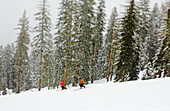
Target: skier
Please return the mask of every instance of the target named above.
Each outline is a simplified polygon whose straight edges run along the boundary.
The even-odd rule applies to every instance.
[[[84,81],[81,77],[80,79],[80,83],[79,86],[80,84],[80,88],[81,90],[83,86],[85,89],[84,82]]]
[[[64,84],[65,83],[61,80],[60,79],[61,85],[62,90],[67,89]]]

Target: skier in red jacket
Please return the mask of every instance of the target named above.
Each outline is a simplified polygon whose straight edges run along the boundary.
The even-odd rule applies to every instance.
[[[64,82],[61,80],[60,79],[61,85],[62,90],[67,89],[65,86]]]

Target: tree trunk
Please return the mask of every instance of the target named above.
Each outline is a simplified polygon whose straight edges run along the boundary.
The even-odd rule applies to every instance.
[[[94,80],[94,74],[95,76],[94,71],[95,65],[96,53],[96,46],[94,49],[94,53],[92,66],[93,68],[92,69],[91,82],[92,84]]]
[[[49,69],[47,69],[48,71],[48,90],[50,90],[50,88],[51,78]]]
[[[17,89],[16,93],[20,93],[21,85],[21,77],[22,73],[21,69],[22,71],[21,65],[21,61],[20,59],[18,66],[18,67],[17,71],[18,69],[17,74]]]
[[[1,82],[2,78],[1,80],[2,77],[1,76],[2,72],[1,74],[2,70],[1,72],[1,65],[0,67],[0,95],[1,97],[1,92],[2,88],[1,90],[2,86],[2,80]]]
[[[107,83],[109,81],[110,71],[111,61],[113,48],[113,44],[114,36],[114,32],[112,36],[112,41],[110,54],[109,63],[107,75]]]
[[[159,75],[158,78],[162,77],[161,76],[162,70],[164,62],[163,60],[161,63],[161,66],[158,72]]]
[[[7,86],[8,90],[10,87],[9,83],[10,79],[10,75],[7,71]]]
[[[167,66],[168,60],[166,60],[165,65],[164,73],[163,77],[165,77],[167,74]]]
[[[167,75],[167,66],[165,66],[163,78],[164,77]]]
[[[3,90],[2,95],[6,95],[7,93],[5,81],[4,79],[3,82],[4,80],[3,85]]]
[[[39,86],[38,90],[41,91],[41,81],[42,71],[42,67],[41,69],[42,65],[42,49],[40,53],[40,58],[39,71]]]
[[[21,86],[20,82],[21,72],[19,71],[17,79],[17,92],[15,93],[20,93],[20,86],[21,88],[20,84]]]
[[[50,80],[48,78],[48,90],[50,90]]]
[[[116,48],[114,48],[113,59],[111,60],[113,60],[112,64],[112,68],[111,73],[110,81],[112,81],[113,72],[114,66],[115,57],[116,53]]]
[[[122,79],[121,82],[124,82],[125,73],[125,69],[123,69]]]
[[[67,80],[67,74],[68,66],[68,62],[69,58],[67,56],[66,67],[64,77],[64,82],[66,86]]]

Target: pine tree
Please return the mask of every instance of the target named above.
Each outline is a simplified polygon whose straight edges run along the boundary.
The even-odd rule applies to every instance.
[[[61,77],[67,85],[68,84],[69,84],[75,74],[76,66],[77,68],[78,63],[77,58],[78,60],[78,49],[77,44],[78,46],[77,40],[78,42],[79,31],[78,27],[79,25],[78,11],[78,3],[76,0],[64,0],[61,2],[61,6],[58,20],[56,38],[55,37],[56,53],[58,57],[59,58],[57,58],[60,64],[58,64],[59,66],[58,68],[61,70],[62,67],[62,71],[63,72],[59,71],[63,74],[64,72],[64,77]],[[62,55],[62,59],[61,57]]]
[[[166,36],[164,40],[163,39],[164,43],[165,47],[164,45],[165,49],[162,51],[164,51],[163,60],[165,61],[164,66],[164,76],[163,74],[164,78],[166,76],[170,77],[170,64],[169,66],[170,60],[169,61],[170,53],[170,10],[169,8],[167,12],[166,27],[166,35],[164,36]],[[170,3],[169,4],[170,6]]]
[[[66,16],[65,18],[66,14],[66,0],[62,0],[60,4],[60,8],[59,8],[60,10],[58,16],[57,27],[56,25],[57,32],[55,34],[56,38],[55,36],[55,59],[56,63],[55,65],[56,69],[55,71],[59,78],[58,79],[59,82],[59,79],[63,79],[64,77],[64,66],[65,68],[64,63],[65,65],[64,60],[63,56],[65,55],[63,48],[64,48],[63,43],[64,45],[64,40],[67,38],[63,38],[66,36],[64,35],[66,31],[65,30],[64,26],[66,25],[64,25],[66,18],[65,20]]]
[[[12,85],[13,80],[12,76],[13,62],[15,49],[13,44],[9,45],[8,43],[7,46],[4,47],[2,58],[2,62],[3,74],[3,78],[2,76],[3,80],[3,83],[5,83],[5,85],[3,85],[9,89],[12,89],[13,86]]]
[[[105,15],[106,17],[105,10],[105,2],[104,0],[100,0],[99,3],[99,5],[97,9],[96,26],[96,30],[95,35],[93,39],[93,57],[92,68],[91,83],[93,83],[93,80],[97,78],[97,76],[98,76],[102,73],[104,72],[99,72],[95,74],[96,71],[102,69],[103,65],[102,68],[100,64],[102,64],[103,59],[102,58],[103,54],[102,56],[103,47],[102,49],[104,39],[103,32],[105,31],[105,27],[104,27],[106,23],[104,22],[106,22]]]
[[[80,76],[83,77],[87,82],[90,78],[90,75],[92,71],[92,64],[91,66],[93,59],[93,42],[93,38],[95,35],[95,18],[96,20],[95,14],[95,10],[94,5],[95,7],[95,1],[93,0],[80,0],[80,39],[79,37],[81,56],[80,61],[81,59],[80,68]]]
[[[119,34],[120,36],[119,31],[119,23],[120,25],[117,12],[117,8],[115,6],[110,17],[109,24],[107,28],[106,38],[105,42],[107,53],[107,68],[108,66],[107,75],[107,81],[109,81],[109,77],[111,81],[112,79],[113,73],[117,73],[115,72],[116,66],[116,64],[118,52],[118,44],[119,46],[118,41],[119,41],[118,38]],[[110,60],[110,66],[109,63],[109,58]],[[111,51],[112,48],[112,53]]]
[[[112,40],[113,30],[115,27],[115,23],[116,25],[118,14],[117,13],[117,9],[115,6],[114,9],[113,8],[112,13],[110,17],[109,22],[107,29],[106,37],[105,41],[106,47],[108,58],[109,58],[110,51],[111,47]]]
[[[58,59],[58,64],[59,62],[58,67],[59,65],[58,69],[59,71],[59,67],[64,67],[67,68],[64,66],[68,65],[68,61],[65,59],[67,59],[66,54],[66,50],[68,47],[66,48],[66,43],[67,45],[68,46],[68,44],[67,43],[71,41],[68,40],[69,36],[68,38],[68,32],[67,34],[68,27],[70,28],[68,24],[68,20],[69,16],[68,18],[69,14],[68,16],[69,7],[68,9],[69,5],[68,3],[70,2],[68,0],[64,0],[59,4],[61,5],[60,8],[59,16],[58,21],[57,28],[56,26],[57,31],[55,35],[56,35],[55,39],[56,51],[56,57],[59,57],[55,59]],[[67,75],[66,76],[67,72],[67,69],[65,69],[63,68],[61,73],[60,71],[59,73],[64,76],[61,78],[65,80],[64,82],[66,83],[66,79]],[[62,65],[61,63],[62,61]],[[65,71],[65,75],[64,73]]]
[[[75,86],[76,86],[78,82],[78,78],[80,77],[82,73],[81,74],[82,70],[81,72],[82,67],[81,63],[82,59],[82,43],[80,42],[81,38],[81,15],[80,17],[81,9],[81,1],[75,0],[73,0],[72,15],[72,24],[73,22],[72,31],[72,39],[70,48],[72,51],[71,50],[72,55],[71,53],[72,58],[71,63],[69,69],[70,67],[69,71],[70,70],[69,78],[71,78],[70,82],[71,80],[72,82],[74,87]]]
[[[57,45],[55,48],[54,56],[55,56],[54,60],[55,58],[54,69],[55,69],[54,72],[55,76],[54,74],[55,78],[55,83],[53,84],[57,84],[55,86],[59,87],[59,80],[62,79],[63,79],[64,70],[63,66],[64,67],[63,63],[64,64],[62,60],[63,59],[62,56],[63,58],[61,51],[58,47]]]
[[[43,77],[44,82],[44,86],[42,87],[44,87],[48,86],[48,90],[50,90],[51,87],[52,89],[52,84],[53,78],[52,78],[54,74],[53,69],[54,71],[53,67],[54,63],[53,64],[54,59],[53,52],[53,45],[52,40],[50,40],[48,41],[49,47],[47,51],[46,50],[46,55],[44,57],[45,63],[44,61],[43,70],[44,74],[45,73]]]
[[[122,36],[121,40],[120,53],[120,57],[117,65],[118,73],[116,76],[115,80],[118,81],[123,81],[121,82],[128,80],[137,80],[138,78],[138,70],[139,56],[139,52],[137,51],[135,38],[134,34],[135,36],[136,25],[137,21],[136,16],[135,5],[134,0],[131,0],[130,5],[128,7],[127,12],[125,16],[124,18],[123,16],[122,27],[122,31],[121,36]]]
[[[147,56],[147,64],[149,65],[146,65],[146,70],[147,68],[146,75],[143,77],[147,78],[149,76],[153,75],[154,72],[153,71],[154,58],[155,59],[157,53],[160,46],[159,42],[158,41],[160,30],[160,26],[161,24],[159,14],[160,14],[159,9],[157,4],[156,3],[151,13],[149,21],[149,31],[150,29],[148,40],[146,45],[147,49],[146,58]],[[148,68],[149,67],[151,68]],[[151,71],[148,71],[149,70]],[[148,73],[149,72],[151,73]]]
[[[80,66],[81,60],[80,61],[81,56],[80,45],[81,45],[79,41],[80,39],[78,38],[82,37],[80,35],[80,15],[79,17],[80,13],[80,2],[78,0],[74,0],[73,5],[73,32],[72,30],[73,34],[72,32],[74,39],[74,43],[73,52],[74,62],[71,63],[74,63],[70,66],[72,66],[72,70],[74,70],[72,76],[73,86],[77,86],[78,82],[78,79],[80,75],[80,68],[81,70]]]
[[[3,82],[2,91],[3,89],[2,95],[6,95],[7,93],[7,91],[5,81]]]
[[[148,54],[147,52],[148,59],[148,63],[149,61],[152,65],[153,63],[153,59],[156,53],[156,49],[158,49],[158,38],[159,30],[160,26],[159,13],[158,5],[156,3],[150,17],[150,32],[151,30],[150,35],[148,42],[148,48],[147,46],[148,52],[147,50]]]
[[[52,46],[52,39],[51,28],[52,28],[51,26],[50,11],[48,8],[49,8],[48,2],[45,0],[43,0],[39,5],[38,10],[39,8],[39,13],[38,11],[35,15],[35,18],[37,22],[37,26],[35,28],[36,35],[33,39],[33,45],[35,48],[35,52],[37,57],[39,57],[39,85],[38,90],[40,91],[42,86],[42,82],[43,74],[46,72],[43,72],[43,67],[46,67],[44,63],[47,62],[46,59],[48,55],[48,51],[51,50]]]
[[[17,44],[16,49],[15,60],[16,76],[15,74],[16,78],[16,93],[20,93],[21,91],[21,87],[24,91],[25,89],[24,90],[25,85],[24,87],[25,81],[25,77],[28,72],[26,71],[28,71],[27,66],[28,68],[28,63],[29,59],[28,54],[30,39],[29,36],[30,38],[29,31],[29,22],[27,17],[26,16],[26,11],[24,11],[23,16],[20,20],[18,26],[18,28],[17,28],[20,32],[18,34],[18,38],[16,42]]]
[[[166,6],[162,7],[164,8],[162,12],[163,15],[164,13],[164,16],[162,16],[167,18],[163,18],[162,21],[163,21],[162,24],[163,29],[162,30],[162,37],[161,42],[162,44],[160,50],[154,63],[154,68],[156,71],[155,75],[158,75],[158,78],[168,76],[168,77],[170,76],[169,65],[169,55],[170,57],[169,49],[170,45],[169,47],[170,42],[169,44],[170,39],[169,41],[170,37],[170,9],[168,9],[168,2],[167,5],[166,3],[167,7]],[[163,71],[163,75],[162,73]],[[169,3],[170,5],[170,2]],[[165,16],[166,15],[168,16]]]
[[[138,35],[137,42],[140,47],[139,46],[140,50],[139,48],[140,52],[140,67],[142,71],[147,63],[146,53],[147,49],[146,44],[147,44],[147,40],[149,36],[149,21],[150,13],[149,4],[149,0],[140,0],[138,6],[137,5],[138,9],[138,13],[137,13],[139,21],[138,19],[138,27],[137,31]]]
[[[38,66],[39,62],[39,58],[36,57],[36,54],[34,50],[35,50],[33,47],[31,53],[29,57],[30,59],[29,63],[30,75],[30,79],[32,83],[30,84],[31,86],[29,87],[34,88],[38,88],[38,80],[37,82],[39,71],[39,64]]]
[[[0,94],[1,96],[2,86],[3,83],[2,82],[2,75],[3,71],[2,66],[2,56],[3,48],[0,44]]]
[[[3,94],[6,94],[7,90],[8,88],[8,90],[13,88],[13,80],[14,82],[13,75],[13,65],[14,55],[15,49],[13,44],[9,45],[8,43],[7,46],[6,45],[3,49],[2,47],[0,54],[1,52],[1,72],[2,70],[1,75],[1,83],[3,84],[1,84],[3,92]]]

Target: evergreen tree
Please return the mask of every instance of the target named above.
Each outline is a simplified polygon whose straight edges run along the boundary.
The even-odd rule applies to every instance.
[[[2,56],[3,48],[4,47],[0,46],[0,94],[1,96],[2,86],[3,83],[2,82],[2,75],[3,71],[2,66]]]
[[[75,75],[77,78],[76,72],[78,71],[79,57],[78,39],[79,35],[80,32],[78,26],[79,28],[79,5],[77,0],[64,0],[61,2],[61,6],[58,20],[56,38],[55,37],[56,50],[57,48],[56,53],[58,64],[55,64],[59,66],[58,69],[61,79],[64,79],[64,81],[67,85],[68,84],[75,81],[73,79]],[[64,76],[61,75],[65,74],[64,75]]]
[[[80,77],[80,68],[81,70],[80,66],[81,60],[80,61],[81,55],[80,45],[81,45],[79,41],[81,36],[80,35],[80,4],[79,0],[74,0],[73,9],[73,32],[72,30],[73,34],[74,39],[75,37],[74,42],[74,44],[73,51],[74,49],[73,53],[74,61],[72,65],[71,65],[73,70],[74,70],[72,77],[74,78],[72,78],[73,84],[73,86],[77,86],[78,82],[78,78]]]
[[[147,64],[147,59],[146,55],[147,51],[147,47],[146,46],[149,35],[149,21],[150,13],[149,4],[149,0],[140,0],[138,6],[138,27],[137,31],[138,35],[137,42],[140,47],[139,46],[140,50],[139,48],[140,52],[140,67],[143,71],[145,65]]]
[[[12,87],[13,80],[12,76],[13,62],[15,50],[13,43],[12,45],[6,44],[8,45],[4,47],[2,58],[2,62],[3,74],[2,79],[3,77],[3,85],[5,83],[4,87],[7,87],[8,89],[12,89],[13,85]]]
[[[170,9],[168,9],[168,4],[167,2],[167,7],[165,6],[162,12],[164,15],[168,15],[164,17],[166,17],[166,19],[164,18],[162,19],[163,21],[162,37],[161,42],[162,44],[160,50],[154,63],[154,68],[156,71],[156,76],[157,74],[159,78],[162,77],[168,76],[168,77],[170,76],[169,63],[169,55],[170,57],[169,49],[170,45],[169,47],[170,41],[169,43],[170,39]],[[162,73],[163,71],[163,75]],[[170,2],[169,3],[170,5]]]
[[[53,45],[52,40],[49,40],[48,42],[49,46],[47,52],[46,50],[46,55],[44,57],[45,63],[44,61],[43,70],[44,74],[45,73],[43,77],[44,86],[42,87],[44,87],[48,86],[48,90],[50,90],[50,87],[51,89],[53,85],[52,80],[53,82],[53,78],[52,78],[54,74],[53,70],[54,70],[53,66],[54,64],[53,60],[54,62],[53,49]]]
[[[123,16],[122,27],[122,31],[121,36],[122,36],[121,40],[120,53],[120,57],[117,66],[117,70],[118,72],[115,78],[116,81],[123,81],[121,82],[128,80],[137,80],[138,78],[139,69],[138,71],[139,56],[139,52],[137,51],[135,38],[134,34],[135,35],[137,21],[136,16],[136,12],[134,0],[131,0],[130,5],[128,7],[127,12],[125,16],[124,18]]]
[[[93,42],[93,38],[95,35],[95,18],[96,20],[95,13],[95,1],[93,0],[80,0],[80,36],[79,40],[80,44],[80,50],[81,56],[80,61],[81,59],[80,68],[80,76],[83,77],[87,82],[90,78],[90,74],[92,73],[92,64],[91,66],[93,59]]]
[[[99,69],[102,69],[103,66],[99,65],[103,63],[102,55],[102,51],[105,50],[101,47],[103,47],[103,43],[104,39],[103,32],[105,31],[105,27],[104,27],[106,23],[104,22],[106,22],[105,15],[106,17],[105,10],[105,2],[104,0],[100,0],[99,3],[99,5],[97,9],[96,25],[96,29],[95,36],[93,38],[93,59],[92,68],[91,83],[93,83],[93,80],[98,78],[96,77],[99,76],[102,72],[103,74],[103,71]],[[98,71],[100,72],[97,72]]]
[[[18,27],[17,29],[21,31],[18,34],[18,38],[16,42],[17,44],[16,48],[15,61],[16,65],[15,63],[16,73],[15,77],[16,81],[15,79],[16,85],[16,93],[20,93],[22,88],[24,90],[25,90],[26,76],[27,73],[28,75],[28,68],[27,70],[28,64],[29,59],[28,54],[30,40],[29,36],[30,38],[29,31],[29,22],[27,17],[26,16],[26,12],[25,10],[22,18],[21,18],[19,22]]]
[[[2,95],[6,95],[7,93],[7,91],[5,81],[3,82],[2,91],[3,89]]]
[[[160,25],[159,12],[158,6],[156,3],[150,17],[150,29],[149,27],[150,31],[150,34],[148,42],[148,48],[147,46],[148,52],[147,50],[148,62],[150,62],[152,65],[153,63],[153,58],[155,57],[156,51],[158,48],[158,37]]]
[[[56,25],[57,32],[55,34],[56,38],[55,36],[55,59],[56,63],[55,65],[56,69],[55,71],[57,75],[63,75],[63,77],[58,78],[61,79],[63,79],[64,78],[64,66],[65,68],[64,63],[65,65],[64,61],[64,57],[62,56],[65,56],[64,49],[63,51],[64,45],[63,47],[64,43],[64,40],[66,40],[65,35],[66,29],[64,28],[65,24],[64,25],[66,18],[65,20],[66,16],[66,1],[68,0],[62,0],[60,4],[60,8],[59,8],[60,10],[58,16],[57,27]]]
[[[164,41],[163,45],[166,45],[163,47],[165,47],[163,51],[164,52],[163,59],[165,61],[164,66],[164,76],[163,74],[164,78],[166,76],[170,77],[170,59],[169,61],[170,53],[170,10],[169,8],[167,12],[166,27],[166,32],[165,39],[162,41]],[[170,1],[169,4],[170,6]]]
[[[66,68],[61,70],[63,70],[62,74],[64,74],[63,77],[65,83],[67,84],[68,65],[69,65],[71,58],[71,52],[72,54],[70,46],[71,44],[72,33],[71,31],[73,26],[72,25],[72,1],[67,0],[63,0],[61,3],[61,6],[58,20],[57,29],[56,27],[57,31],[55,41],[57,51],[55,52],[60,52],[61,50],[62,58],[59,60],[63,61],[63,62],[62,66],[59,67],[64,67]]]
[[[108,68],[107,73],[107,81],[109,81],[109,77],[111,81],[112,79],[113,73],[117,73],[115,72],[116,66],[116,64],[118,52],[119,48],[118,50],[119,45],[118,47],[119,44],[118,43],[119,39],[118,41],[119,37],[118,39],[119,34],[120,36],[119,31],[119,27],[120,29],[119,24],[120,24],[119,21],[116,7],[115,6],[110,17],[109,24],[107,28],[106,38],[105,42],[107,54],[106,57],[107,55],[107,63],[106,63]],[[110,61],[110,66],[109,63],[109,59]],[[111,51],[112,48],[112,53]]]
[[[55,79],[55,83],[56,85],[55,86],[59,87],[60,82],[58,81],[61,79],[63,79],[64,69],[64,64],[63,66],[64,62],[61,60],[63,60],[62,51],[61,53],[62,49],[61,51],[57,45],[56,44],[54,55],[55,57],[54,70],[55,68],[54,72],[55,76],[54,74],[55,78],[53,79]]]
[[[107,53],[108,59],[109,57],[111,46],[112,40],[113,30],[115,27],[115,25],[117,21],[118,16],[117,12],[117,8],[115,6],[114,9],[113,8],[112,13],[110,17],[107,29],[106,37],[105,42]]]
[[[39,62],[39,58],[36,57],[36,54],[34,50],[35,50],[33,47],[31,53],[29,57],[30,59],[29,63],[30,75],[30,79],[32,83],[30,84],[31,86],[29,87],[34,88],[38,88],[38,80],[37,82],[38,78],[39,70],[39,64],[38,66]]]
[[[35,28],[36,35],[33,39],[33,45],[35,48],[34,47],[35,54],[38,58],[39,56],[39,85],[38,89],[40,92],[42,85],[42,80],[43,76],[45,73],[43,70],[44,67],[47,67],[45,63],[46,62],[47,62],[48,55],[50,55],[49,52],[52,48],[52,39],[51,28],[52,28],[51,26],[50,11],[48,8],[49,8],[48,2],[45,0],[43,0],[39,5],[38,10],[39,8],[39,13],[38,11],[35,15],[35,18],[37,22],[37,26]]]
[[[73,22],[72,31],[72,39],[70,48],[72,51],[71,50],[72,55],[71,53],[72,58],[71,63],[69,69],[70,67],[70,71],[69,78],[71,78],[70,82],[71,80],[72,82],[74,87],[75,86],[76,86],[78,82],[78,78],[80,77],[82,73],[81,74],[82,70],[81,71],[82,67],[82,64],[81,66],[82,60],[82,50],[81,33],[81,15],[80,17],[81,9],[81,1],[75,0],[73,0],[72,9],[73,7],[72,12],[72,24]]]
[[[147,62],[148,65],[146,67],[147,69],[145,77],[146,76],[145,78],[147,78],[147,76],[149,76],[153,75],[153,66],[154,62],[153,62],[155,58],[159,48],[160,47],[159,44],[158,40],[160,31],[160,26],[161,24],[159,14],[160,14],[159,9],[157,4],[155,4],[154,8],[151,13],[149,21],[149,32],[150,30],[148,40],[146,45],[147,49],[147,51],[146,56],[148,61]],[[151,68],[148,68],[149,67]],[[149,70],[151,71],[148,71]],[[148,73],[149,72],[151,73]]]

